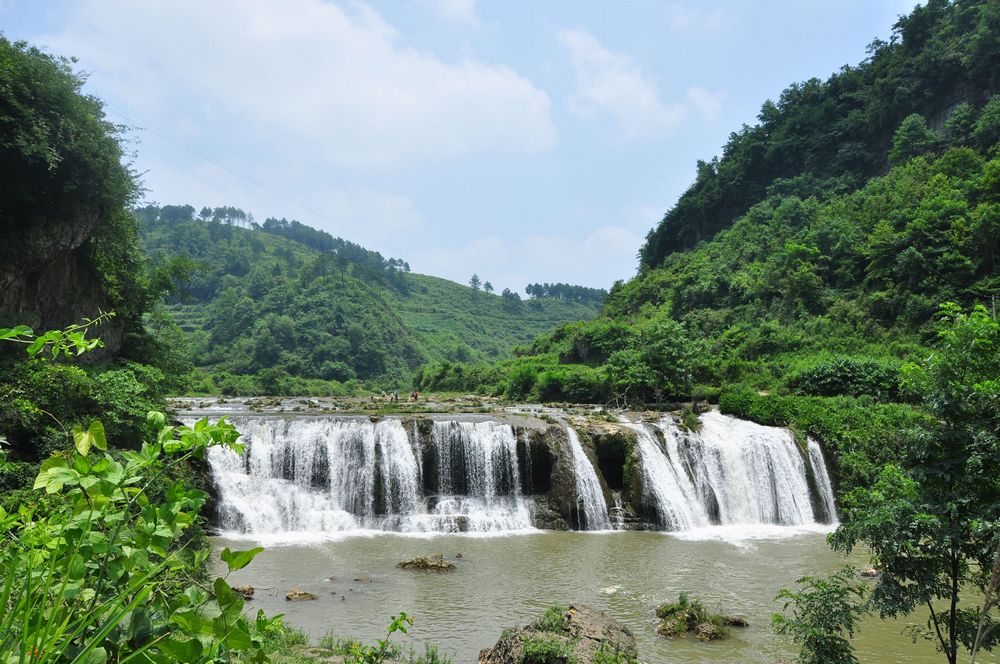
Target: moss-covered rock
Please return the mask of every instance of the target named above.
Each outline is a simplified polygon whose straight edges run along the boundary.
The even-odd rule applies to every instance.
[[[396,566],[402,569],[425,570],[429,570],[439,572],[448,572],[453,571],[457,568],[454,563],[444,560],[443,554],[435,554],[430,556],[418,556],[412,559],[398,563]]]
[[[637,664],[638,659],[635,638],[628,628],[602,613],[583,605],[567,607],[551,607],[542,617],[526,627],[506,631],[494,647],[481,651],[478,664],[547,664],[559,662],[573,662],[577,664]]]
[[[748,627],[749,623],[744,617],[710,613],[699,600],[689,598],[687,593],[681,592],[677,602],[663,604],[656,608],[656,615],[660,620],[656,633],[668,638],[677,638],[691,634],[696,638],[703,641],[712,641],[722,639],[729,635],[731,627]]]

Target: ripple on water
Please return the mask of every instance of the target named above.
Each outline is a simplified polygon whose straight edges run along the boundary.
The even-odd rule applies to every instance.
[[[771,662],[791,659],[792,649],[776,640],[770,627],[770,615],[781,608],[773,599],[781,587],[793,587],[796,578],[808,574],[828,574],[842,566],[846,560],[829,549],[821,532],[727,541],[720,537],[692,538],[657,533],[623,532],[613,536],[549,532],[486,538],[449,535],[416,538],[370,531],[361,535],[329,541],[269,543],[251,566],[234,574],[229,581],[267,589],[250,605],[270,613],[285,613],[288,622],[307,631],[315,639],[330,631],[371,641],[382,636],[389,617],[403,609],[416,617],[413,637],[435,642],[454,655],[456,664],[475,661],[479,650],[494,643],[503,629],[531,621],[551,604],[587,603],[626,623],[635,633],[645,662]],[[680,591],[688,591],[714,609],[747,615],[753,625],[725,643],[704,644],[687,640],[669,641],[655,635],[654,608],[662,602],[675,600]],[[862,661],[936,663],[933,647],[924,643],[912,645],[899,626],[868,622],[857,644]],[[439,552],[458,564],[457,571],[445,574],[399,570],[394,566],[402,559]],[[284,592],[293,587],[320,592],[321,600],[297,604],[284,602]],[[215,537],[215,545],[247,548],[246,542]],[[860,554],[850,561],[857,565],[865,562]],[[364,583],[354,578],[371,577]]]

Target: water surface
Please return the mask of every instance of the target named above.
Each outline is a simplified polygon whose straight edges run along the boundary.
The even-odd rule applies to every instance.
[[[486,537],[449,535],[417,537],[386,533],[347,536],[337,540],[306,542],[262,542],[267,548],[249,567],[230,576],[231,584],[251,584],[258,589],[250,608],[285,614],[288,622],[304,630],[315,640],[327,632],[371,641],[381,636],[390,616],[404,609],[416,618],[410,643],[434,642],[455,657],[456,664],[476,662],[479,650],[494,644],[503,629],[527,623],[552,604],[587,603],[626,623],[636,635],[643,663],[746,662],[791,662],[795,649],[773,636],[769,616],[781,607],[772,600],[781,587],[791,587],[800,575],[832,573],[846,561],[828,548],[822,533],[759,525],[747,531],[736,527],[711,528],[677,535],[646,532],[581,533],[544,532]],[[676,599],[679,591],[688,591],[712,609],[748,616],[752,627],[736,630],[728,641],[707,644],[688,639],[666,640],[656,634],[655,606]],[[915,644],[902,631],[905,625],[870,620],[856,641],[861,662],[928,664],[943,661],[928,641]],[[414,556],[441,553],[451,560],[461,553],[457,571],[447,574],[399,570],[395,563]],[[321,598],[314,602],[288,603],[283,597],[291,587],[314,592]],[[250,548],[255,540],[215,538],[216,547]],[[980,664],[997,663],[999,659],[984,658]],[[851,561],[858,566],[865,563],[860,555]]]

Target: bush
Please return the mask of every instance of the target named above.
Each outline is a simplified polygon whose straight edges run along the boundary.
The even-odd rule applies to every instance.
[[[149,413],[155,442],[143,444],[141,451],[121,453],[122,462],[108,452],[105,431],[99,420],[73,430],[74,451],[51,457],[43,463],[33,485],[54,499],[12,514],[0,509],[0,537],[17,539],[19,546],[0,548],[0,577],[5,609],[0,618],[0,652],[36,662],[76,661],[105,662],[112,655],[116,661],[135,655],[153,661],[209,662],[253,651],[263,654],[260,636],[280,625],[280,619],[268,620],[261,611],[253,622],[243,616],[244,600],[220,577],[208,588],[201,581],[208,550],[185,551],[185,531],[195,522],[207,496],[178,482],[167,487],[161,501],[153,498],[153,489],[171,468],[204,454],[209,447],[222,445],[241,452],[236,429],[222,420],[213,426],[203,419],[191,428],[166,426],[163,413]],[[232,552],[227,547],[220,556],[231,572],[246,566],[262,549]]]
[[[568,607],[556,605],[546,610],[542,617],[535,621],[531,626],[534,630],[561,634],[565,633],[568,629],[568,621],[567,614],[569,610]]]
[[[528,637],[523,644],[522,664],[561,664],[571,661],[572,651],[571,644],[563,638],[557,638]]]
[[[899,397],[899,370],[897,366],[884,363],[868,357],[859,358],[843,356],[839,356],[815,365],[792,376],[788,382],[792,389],[810,396],[854,396],[871,395],[884,400],[893,400]]]

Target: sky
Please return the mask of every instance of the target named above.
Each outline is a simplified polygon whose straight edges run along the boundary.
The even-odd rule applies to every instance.
[[[269,216],[292,218],[409,263],[413,270],[465,283],[474,272],[498,290],[539,282],[565,282],[605,288],[634,274],[642,239],[694,179],[696,160],[715,157],[731,132],[754,122],[762,103],[795,81],[826,77],[844,65],[859,63],[873,39],[888,39],[897,16],[910,12],[915,0],[631,0],[627,2],[459,0],[0,0],[0,33],[79,60],[76,67],[89,75],[85,90],[103,99],[110,119],[129,126],[127,150],[144,183],[148,203],[243,207],[261,223]]]

